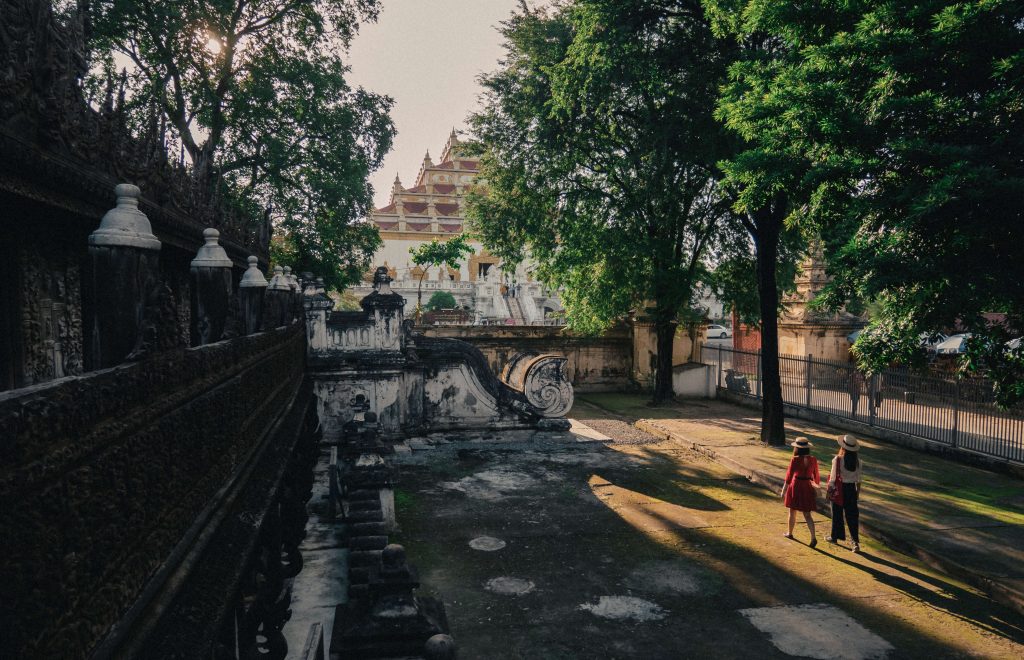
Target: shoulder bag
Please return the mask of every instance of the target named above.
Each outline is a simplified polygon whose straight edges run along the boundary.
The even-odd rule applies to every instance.
[[[841,474],[841,464],[837,462],[833,471],[834,473],[834,478],[827,491],[827,499],[839,506],[843,506],[843,484]]]

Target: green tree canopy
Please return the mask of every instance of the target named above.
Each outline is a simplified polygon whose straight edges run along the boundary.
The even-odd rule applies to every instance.
[[[373,228],[359,223],[372,199],[367,177],[390,148],[394,130],[388,114],[392,100],[348,85],[343,56],[360,22],[376,18],[377,0],[246,0],[159,2],[140,0],[101,0],[91,3],[93,75],[111,75],[116,56],[132,61],[125,80],[129,103],[141,109],[155,104],[172,129],[172,141],[182,148],[202,185],[224,184],[258,218],[269,208],[280,237],[271,245],[276,260],[285,260],[297,269],[322,273],[328,285],[338,287],[359,278],[380,240]]]
[[[481,153],[486,190],[470,194],[467,214],[486,245],[509,263],[522,260],[527,254],[538,261],[541,280],[561,291],[569,323],[578,330],[596,331],[633,310],[650,313],[658,331],[658,365],[654,399],[671,397],[671,354],[677,314],[693,302],[698,284],[707,276],[706,257],[724,210],[715,189],[714,165],[719,155],[718,127],[713,117],[714,95],[725,66],[699,7],[687,2],[577,0],[545,10],[523,10],[502,24],[508,54],[499,71],[484,77],[485,108],[470,119]]]
[[[459,268],[464,257],[475,252],[468,242],[468,235],[460,234],[447,240],[440,240],[436,238],[431,241],[409,249],[410,254],[414,263],[420,266],[440,266],[444,265],[454,269]]]
[[[468,242],[469,238],[467,234],[463,233],[445,240],[436,239],[408,249],[414,263],[421,267],[434,266],[438,267],[445,266],[454,269],[458,269],[464,257],[475,252]],[[422,283],[427,274],[425,268],[423,273],[419,279],[417,295],[417,318],[422,305]]]
[[[431,311],[443,309],[453,309],[457,307],[457,302],[455,298],[450,292],[444,291],[437,291],[432,294],[425,307],[426,310]]]
[[[769,147],[793,165],[747,168],[747,177],[769,181],[781,171],[801,174],[780,187],[798,195],[799,204],[792,206],[793,218],[824,238],[832,280],[821,303],[836,309],[852,300],[871,302],[876,313],[855,348],[862,366],[875,371],[893,362],[912,363],[921,358],[919,335],[962,325],[977,334],[972,366],[995,366],[1004,400],[1024,393],[1024,356],[1006,352],[1003,341],[1024,332],[1024,243],[1018,239],[1024,216],[1024,9],[1020,2],[927,0],[792,3],[779,1],[743,3],[744,11],[722,14],[748,36],[758,35],[785,56],[752,61],[734,71],[734,83],[752,92],[738,99],[731,115],[743,117],[745,136]],[[1006,312],[1007,325],[991,329],[982,313]]]

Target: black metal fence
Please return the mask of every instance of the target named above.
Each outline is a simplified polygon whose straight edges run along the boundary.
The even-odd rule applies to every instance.
[[[1024,408],[1002,409],[995,404],[992,381],[984,378],[956,379],[941,375],[919,373],[901,367],[870,375],[861,372],[849,363],[780,354],[779,365],[783,399],[788,404],[819,411],[996,457],[1016,461],[1024,461]],[[762,392],[760,353],[720,347],[702,346],[701,361],[716,368],[718,387],[760,400]]]

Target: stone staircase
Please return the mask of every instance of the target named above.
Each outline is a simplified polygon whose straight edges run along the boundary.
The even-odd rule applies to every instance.
[[[506,297],[505,301],[508,307],[510,318],[514,319],[515,325],[528,325],[529,321],[523,311],[520,299],[516,297]]]

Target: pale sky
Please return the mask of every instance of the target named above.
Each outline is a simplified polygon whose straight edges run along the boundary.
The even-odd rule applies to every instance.
[[[466,129],[466,118],[477,106],[481,90],[477,82],[478,74],[494,71],[504,53],[496,27],[519,5],[518,0],[383,0],[378,23],[361,26],[348,58],[352,69],[348,77],[350,84],[393,97],[396,101],[391,114],[397,130],[393,148],[381,168],[370,177],[377,207],[387,204],[394,176],[398,173],[405,187],[412,186],[426,150],[436,162],[453,126],[460,132]]]

